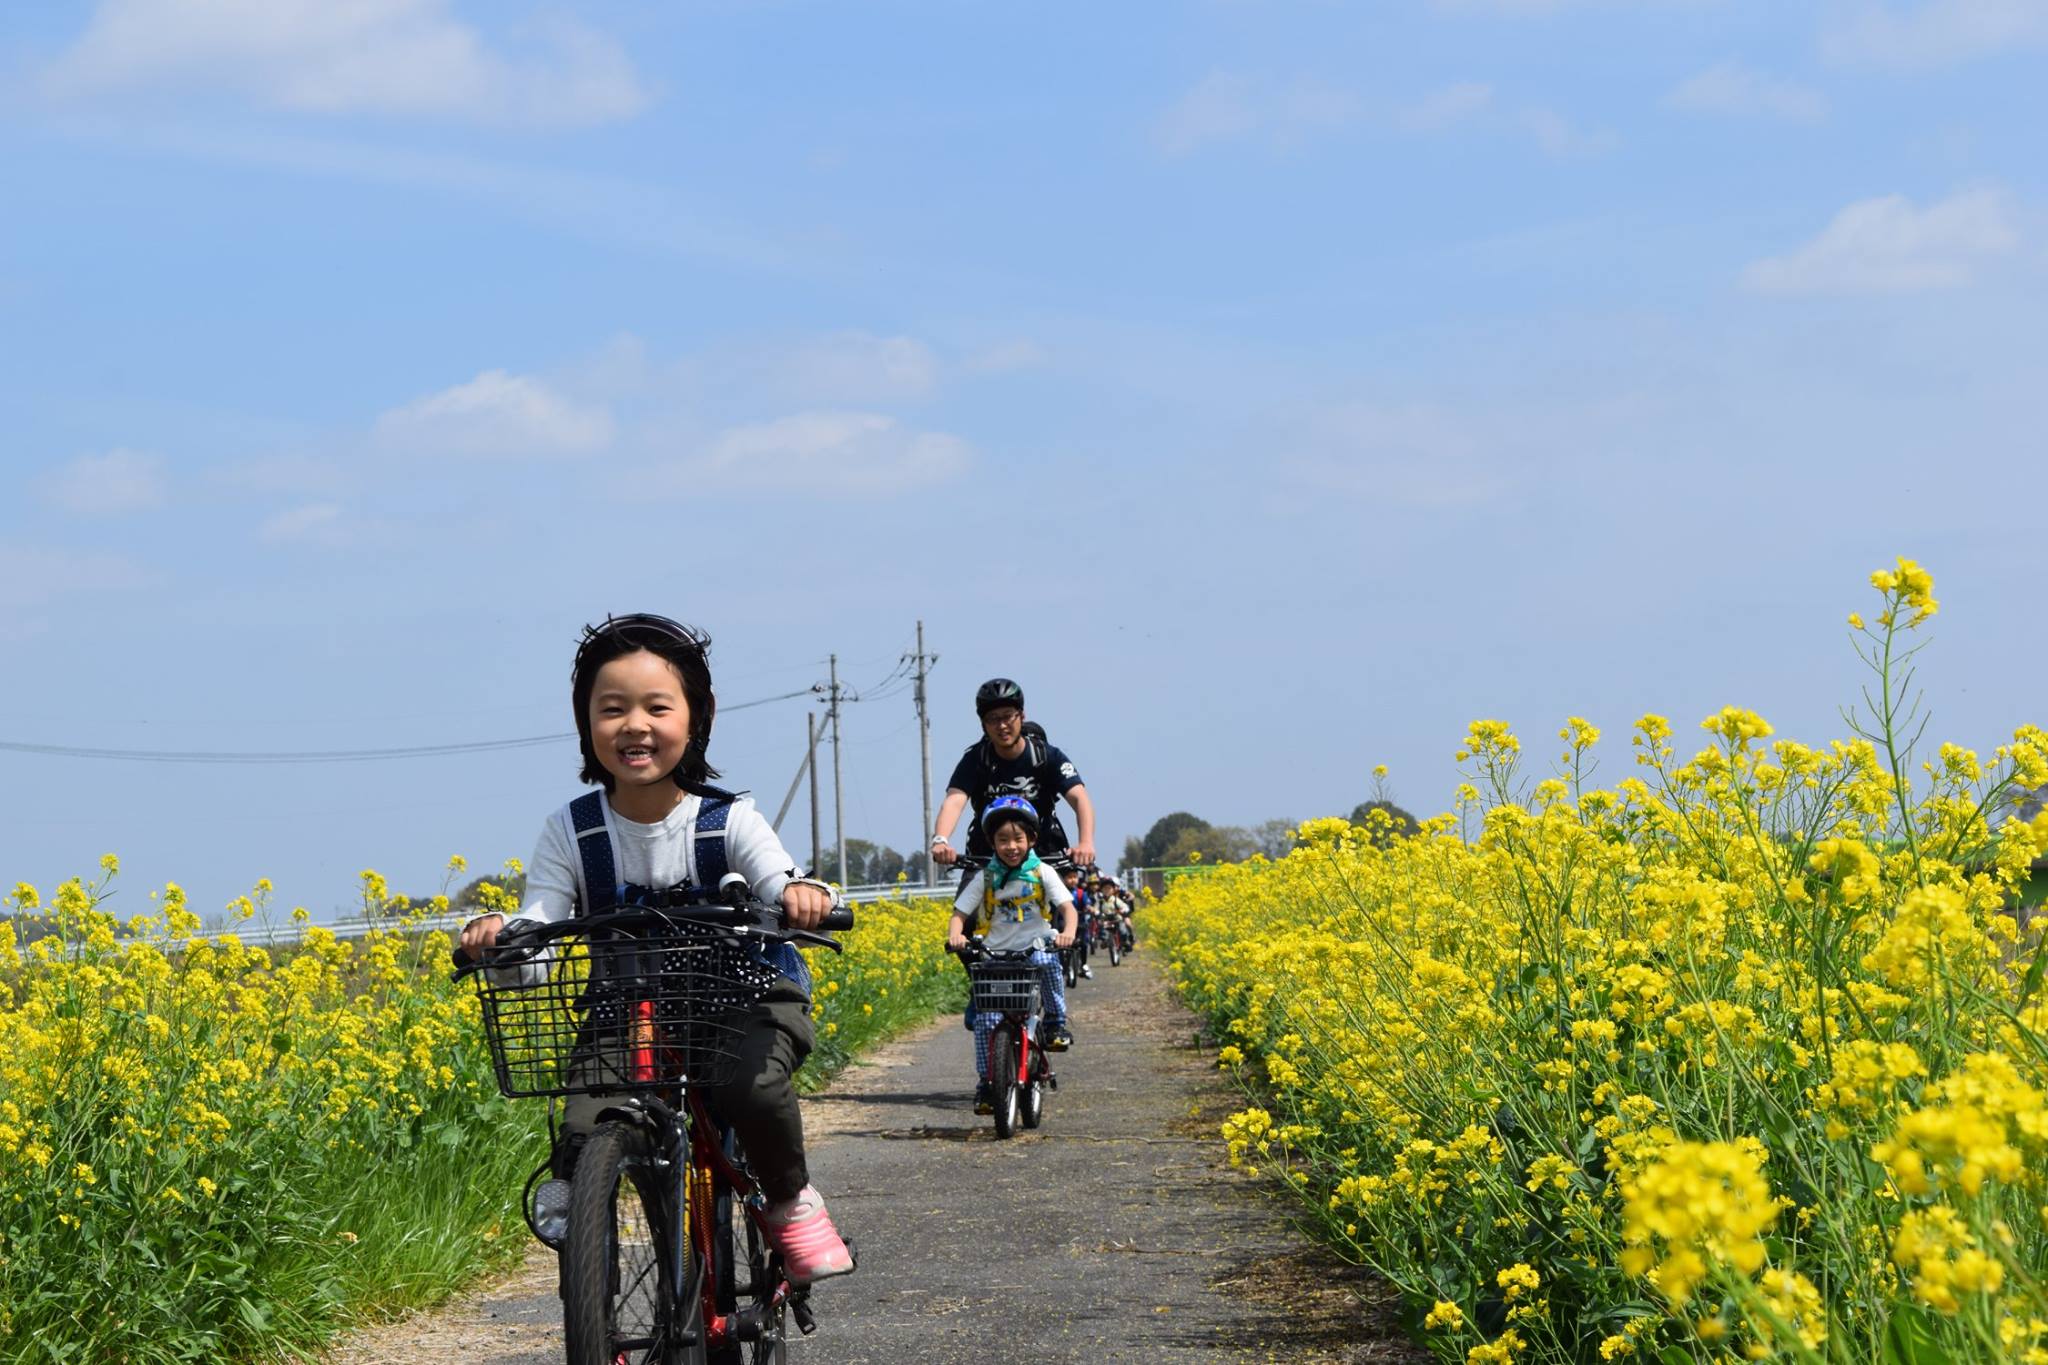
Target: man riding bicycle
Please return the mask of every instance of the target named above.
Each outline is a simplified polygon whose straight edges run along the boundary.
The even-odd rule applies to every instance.
[[[1033,806],[1038,818],[1037,855],[1048,862],[1093,863],[1095,812],[1076,766],[1061,750],[1027,731],[1023,692],[1015,681],[999,677],[983,684],[976,693],[976,708],[985,736],[965,751],[954,770],[934,826],[931,851],[936,862],[952,866],[962,855],[951,846],[951,835],[964,809],[971,804],[975,817],[963,852],[971,859],[986,861],[993,851],[979,819],[993,799],[1008,795],[1021,796]],[[1055,804],[1063,796],[1075,812],[1079,837],[1070,849]]]

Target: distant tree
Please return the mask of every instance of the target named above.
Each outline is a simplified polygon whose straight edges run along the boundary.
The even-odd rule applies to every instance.
[[[878,846],[871,841],[857,838],[845,839],[846,867],[844,875],[838,864],[838,850],[836,844],[826,843],[822,850],[818,875],[825,880],[843,885],[857,885],[863,882],[868,861]]]
[[[1184,832],[1191,830],[1207,830],[1211,827],[1208,822],[1188,812],[1178,811],[1162,817],[1156,821],[1144,837],[1140,845],[1138,866],[1166,866],[1175,865],[1166,857],[1169,851]]]
[[[1388,799],[1376,798],[1359,804],[1350,814],[1350,822],[1354,825],[1375,830],[1374,842],[1384,847],[1395,837],[1407,837],[1419,832],[1419,823],[1414,816]],[[1374,811],[1384,812],[1387,821],[1392,823],[1383,826],[1371,818]]]
[[[1270,859],[1280,859],[1299,845],[1295,835],[1299,822],[1282,818],[1264,821],[1250,831],[1255,850]]]
[[[1185,828],[1166,851],[1158,866],[1181,866],[1196,862],[1208,863],[1241,861],[1256,850],[1255,840],[1248,830],[1234,826],[1210,826],[1205,824],[1200,828]]]
[[[898,873],[910,868],[908,859],[895,849],[865,839],[849,838],[846,842],[847,876],[839,876],[836,846],[828,845],[823,848],[817,875],[823,879],[847,886],[885,883],[894,881]]]
[[[899,874],[908,870],[909,866],[906,856],[890,847],[884,846],[877,849],[870,857],[862,881],[869,884],[880,884],[893,882]]]
[[[1136,836],[1130,836],[1125,842],[1119,865],[1121,870],[1131,870],[1144,866],[1143,841]]]

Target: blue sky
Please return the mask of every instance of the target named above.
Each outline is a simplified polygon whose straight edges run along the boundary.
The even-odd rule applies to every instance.
[[[937,777],[971,738],[973,685],[1008,673],[1090,781],[1108,850],[1175,807],[1234,823],[1348,810],[1383,761],[1404,804],[1440,809],[1466,722],[1495,715],[1544,740],[1571,713],[1605,726],[1617,778],[1633,718],[1749,705],[1809,741],[1833,735],[1861,680],[1841,623],[1894,554],[1928,563],[1944,603],[1923,668],[1938,735],[1987,749],[2042,711],[2041,548],[2048,7],[2030,0],[1417,0],[1116,5],[457,3],[452,0],[107,0],[11,9],[0,27],[0,741],[161,750],[312,750],[456,743],[567,730],[566,667],[579,624],[609,611],[660,610],[706,626],[727,705],[808,686],[834,651],[855,687],[885,679],[922,616],[933,650]],[[243,769],[0,755],[0,879],[50,884],[120,851],[127,897],[176,879],[209,909],[261,876],[324,916],[367,865],[426,890],[447,856],[525,856],[545,811],[575,793],[573,747],[375,764]],[[848,709],[847,832],[903,847],[918,843],[917,739],[904,693]],[[773,809],[802,755],[802,700],[728,713],[711,756]]]

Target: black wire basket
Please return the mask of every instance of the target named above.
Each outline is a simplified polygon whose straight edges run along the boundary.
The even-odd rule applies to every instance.
[[[972,1007],[977,1011],[1030,1014],[1039,1013],[1042,975],[1036,965],[1002,962],[978,962],[970,965]]]
[[[715,1088],[733,1079],[746,1009],[753,999],[733,969],[745,951],[729,937],[696,925],[623,937],[574,934],[555,939],[527,962],[508,962],[500,955],[477,976],[484,1028],[501,1092],[510,1098],[665,1090],[681,1084]]]

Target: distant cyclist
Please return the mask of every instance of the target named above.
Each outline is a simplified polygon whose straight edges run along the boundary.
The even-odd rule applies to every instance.
[[[965,751],[954,770],[934,827],[931,853],[937,862],[951,866],[960,856],[949,841],[964,809],[971,805],[975,814],[964,851],[968,857],[985,861],[993,852],[979,818],[997,796],[1018,795],[1031,804],[1038,817],[1037,855],[1047,860],[1088,864],[1094,861],[1094,810],[1076,766],[1062,751],[1048,742],[1025,717],[1023,690],[1012,680],[997,677],[983,684],[976,693],[976,709],[985,735]],[[1074,810],[1079,838],[1070,848],[1054,807],[1062,796]]]

